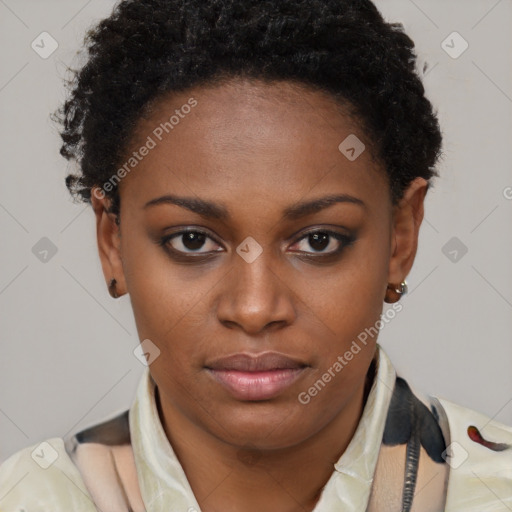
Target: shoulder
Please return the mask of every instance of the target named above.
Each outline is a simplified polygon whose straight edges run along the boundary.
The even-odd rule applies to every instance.
[[[398,509],[414,511],[477,512],[504,512],[512,510],[512,428],[476,411],[444,399],[412,390],[404,379],[397,376],[394,391],[389,405],[385,428],[372,493],[372,506],[368,510]]]
[[[91,512],[113,510],[117,512],[133,511],[137,512],[145,510],[140,493],[136,468],[131,444],[129,424],[129,409],[104,421],[65,438],[56,437],[25,448],[8,458],[0,467],[0,512],[28,512],[32,510],[52,510],[52,512]]]
[[[122,512],[143,512],[145,509],[140,490],[137,471],[132,447],[129,420],[130,411],[127,410],[103,422],[92,426],[67,439],[65,445],[67,452],[78,469],[89,492],[98,510]]]
[[[17,452],[7,459],[0,467],[0,511],[20,512],[34,508],[40,509],[46,506],[43,510],[61,511],[92,512],[96,510],[86,488],[78,470],[68,455],[62,438],[50,438],[45,441],[27,447]]]
[[[473,512],[485,510],[490,512],[512,510],[512,428],[472,409],[457,404],[443,398],[431,396],[431,403],[441,418],[448,426],[448,437],[445,458],[450,468],[445,512]]]

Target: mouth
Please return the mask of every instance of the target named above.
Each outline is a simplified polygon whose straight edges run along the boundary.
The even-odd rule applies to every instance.
[[[309,365],[276,352],[268,352],[258,355],[253,355],[246,353],[240,353],[216,360],[205,366],[210,375],[228,391],[235,399],[254,401],[267,400],[275,397],[293,384],[302,374]]]

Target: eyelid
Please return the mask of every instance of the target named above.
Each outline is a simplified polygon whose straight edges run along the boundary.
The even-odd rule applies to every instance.
[[[170,237],[189,232],[197,232],[205,235],[213,239],[218,243],[220,243],[216,239],[216,235],[213,235],[209,229],[205,227],[197,225],[185,225],[183,226],[176,226],[169,232],[164,235]]]
[[[318,258],[336,255],[341,253],[345,247],[352,245],[356,241],[356,236],[352,234],[347,234],[331,229],[319,227],[306,232],[299,236],[293,244],[294,245],[300,242],[312,234],[319,233],[323,233],[335,239],[340,245],[339,249],[327,252],[319,252],[293,251],[300,254],[313,255],[314,258]]]
[[[286,244],[291,242],[295,243],[301,240],[308,235],[313,234],[319,232],[326,233],[346,238],[356,238],[357,233],[350,230],[346,227],[342,226],[336,226],[329,224],[314,224],[298,230],[285,240]]]
[[[165,248],[175,254],[184,255],[190,256],[191,258],[195,257],[206,256],[222,251],[193,252],[186,253],[188,252],[179,251],[168,245],[170,241],[183,235],[187,233],[198,233],[205,236],[214,242],[219,245],[224,249],[224,247],[221,242],[218,241],[216,237],[212,235],[209,231],[204,228],[197,227],[191,226],[186,227],[181,227],[178,231],[174,231],[163,236],[158,242],[159,245]]]

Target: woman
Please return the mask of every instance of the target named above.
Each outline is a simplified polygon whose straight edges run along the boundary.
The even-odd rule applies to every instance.
[[[16,453],[0,469],[0,510],[203,511],[475,511],[512,509],[512,429],[478,413],[437,397],[418,397],[398,374],[377,340],[385,302],[391,305],[385,314],[397,314],[416,252],[425,199],[442,146],[438,123],[415,69],[414,45],[398,24],[387,24],[370,1],[294,0],[277,1],[125,0],[87,36],[88,61],[76,75],[70,95],[56,118],[62,123],[62,156],[80,163],[80,173],[66,178],[71,193],[92,205],[96,216],[99,254],[111,297],[129,294],[147,368],[130,410],[65,439],[54,438]]]

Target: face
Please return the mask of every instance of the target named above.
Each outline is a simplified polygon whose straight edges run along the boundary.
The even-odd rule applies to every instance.
[[[350,361],[343,357],[361,333],[375,325],[381,316],[387,283],[403,281],[413,262],[425,188],[424,180],[414,181],[401,208],[392,208],[386,172],[370,157],[370,142],[354,121],[328,95],[286,82],[269,84],[237,81],[166,96],[139,122],[126,159],[136,150],[141,157],[120,182],[121,211],[120,232],[104,208],[108,201],[92,198],[97,217],[100,254],[106,279],[116,277],[119,293],[129,293],[140,340],[151,340],[161,353],[150,365],[164,412],[184,418],[196,427],[234,446],[289,447],[308,439],[340,415],[361,388],[375,350],[376,338],[368,337]],[[367,147],[354,161],[337,148],[352,133]],[[307,392],[328,372],[332,377],[314,394]],[[341,356],[346,363],[341,370],[335,364]]]

